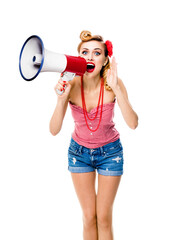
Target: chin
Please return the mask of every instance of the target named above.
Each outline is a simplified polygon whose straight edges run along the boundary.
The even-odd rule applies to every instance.
[[[94,78],[100,76],[100,71],[94,71],[92,72],[88,73],[90,72],[85,72],[85,74],[84,75],[89,78]]]
[[[95,78],[97,75],[98,74],[90,73],[86,72],[84,75],[88,78]]]

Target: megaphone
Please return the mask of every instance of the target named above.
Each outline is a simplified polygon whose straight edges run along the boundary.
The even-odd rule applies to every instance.
[[[56,53],[50,51],[45,49],[44,46],[43,42],[40,37],[36,35],[32,35],[27,39],[23,45],[20,53],[19,62],[19,67],[20,73],[23,79],[27,81],[30,81],[34,79],[38,76],[40,72],[56,72],[63,73],[62,76],[63,80],[68,81],[73,79],[75,75],[77,75],[82,76],[85,72],[87,69],[87,63],[85,59],[81,57],[70,56],[68,55]]]

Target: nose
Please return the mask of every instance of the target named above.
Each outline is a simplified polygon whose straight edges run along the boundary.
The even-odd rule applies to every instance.
[[[93,61],[94,60],[93,57],[93,53],[92,52],[88,54],[88,61]]]

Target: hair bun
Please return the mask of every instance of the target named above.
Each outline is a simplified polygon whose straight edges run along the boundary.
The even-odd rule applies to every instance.
[[[90,31],[82,31],[80,35],[80,39],[83,41],[87,41],[92,38],[92,35]]]

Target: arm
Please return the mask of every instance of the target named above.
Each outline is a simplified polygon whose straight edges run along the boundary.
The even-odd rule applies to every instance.
[[[121,79],[118,78],[118,86],[113,90],[117,98],[117,101],[122,113],[124,119],[128,126],[132,129],[136,129],[136,128],[138,125],[138,117],[134,110],[133,109],[128,99],[128,95],[125,87]]]
[[[62,125],[65,114],[67,109],[68,101],[65,101],[58,99],[57,104],[51,119],[50,122],[50,126],[49,124],[51,134],[54,136],[58,134],[60,132]]]
[[[107,78],[107,82],[110,87],[111,87],[117,98],[118,104],[120,108],[124,119],[127,124],[131,129],[135,129],[138,125],[138,117],[129,102],[128,97],[127,91],[122,81],[122,80],[117,77],[117,64],[114,57],[113,57],[110,70],[108,70]]]
[[[63,83],[62,79],[61,81],[60,79],[57,85],[56,84],[55,90],[58,89],[62,89],[64,84],[68,85],[67,86],[65,91],[61,96],[57,94],[58,96],[56,107],[52,116],[52,117],[50,121],[49,128],[52,135],[54,136],[58,134],[60,132],[64,118],[67,109],[69,98],[69,94],[71,87],[71,86],[69,82]]]

